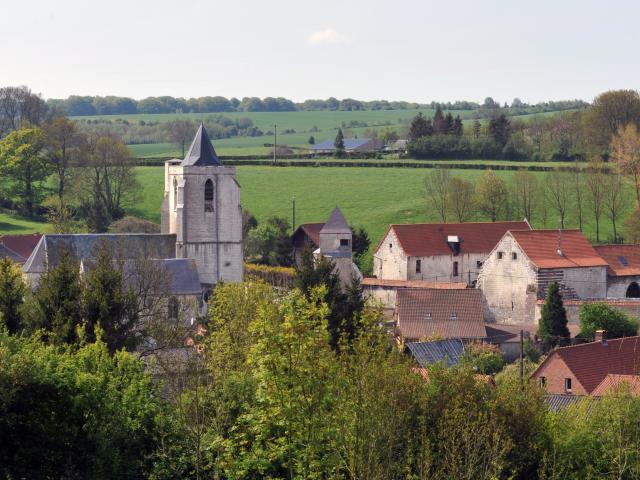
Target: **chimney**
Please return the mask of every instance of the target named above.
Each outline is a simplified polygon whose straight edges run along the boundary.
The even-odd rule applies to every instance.
[[[603,344],[605,346],[607,345],[606,336],[606,331],[604,330],[596,330],[595,335],[595,342],[599,342]]]

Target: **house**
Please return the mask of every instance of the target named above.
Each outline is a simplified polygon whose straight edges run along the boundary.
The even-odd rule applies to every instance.
[[[66,252],[79,262],[91,262],[101,244],[107,244],[118,261],[186,259],[190,262],[169,262],[186,275],[194,262],[197,269],[201,290],[208,291],[220,281],[237,282],[242,280],[244,270],[242,246],[242,215],[240,205],[240,188],[237,182],[235,167],[223,165],[217,155],[203,124],[201,124],[184,159],[173,159],[165,162],[164,197],[161,208],[162,234],[106,234],[42,235],[23,267],[23,272],[35,287],[40,275],[48,269],[57,265],[62,254]]]
[[[558,348],[551,352],[535,371],[531,377],[551,394],[592,395],[596,392],[600,393],[610,390],[612,386],[620,382],[620,377],[610,378],[603,384],[609,375],[637,376],[640,372],[640,336],[606,340],[606,332],[598,331],[594,342],[571,346]]]
[[[601,396],[609,394],[613,394],[623,389],[628,389],[629,393],[635,396],[640,396],[640,375],[634,374],[608,374],[597,387],[593,390],[592,395],[595,396]]]
[[[380,151],[383,147],[382,143],[378,140],[374,138],[344,138],[344,151],[348,153],[363,153]],[[333,139],[328,139],[314,145],[310,149],[311,153],[328,154],[334,154],[336,150]]]
[[[38,233],[33,234],[17,235],[4,235],[0,236],[0,258],[9,258],[15,263],[21,265],[25,263],[39,242],[42,235]]]
[[[530,224],[526,221],[417,224],[391,224],[374,251],[373,273],[377,278],[387,280],[425,280],[435,282],[463,282],[470,286],[474,285],[481,266],[494,247],[508,230],[522,230],[531,228]]]
[[[640,244],[628,244],[624,245],[619,244],[615,245],[598,245],[594,246],[595,251],[608,263],[609,267],[607,271],[607,298],[640,298]]]
[[[504,234],[482,266],[477,285],[482,291],[485,302],[485,314],[489,322],[511,324],[536,323],[536,302],[545,298],[548,285],[554,281],[558,283],[563,298],[567,300],[578,299],[605,298],[607,289],[607,263],[595,250],[579,230],[510,230]]]
[[[484,321],[481,292],[475,289],[402,289],[397,292],[397,304],[395,316],[395,332],[399,342],[403,343],[421,340],[426,338],[443,339],[481,340],[487,337]]]
[[[295,262],[299,267],[302,257],[302,253],[306,250],[313,252],[320,247],[320,230],[324,227],[325,223],[307,223],[305,224],[301,224],[295,231],[291,237],[293,249],[293,254]]]

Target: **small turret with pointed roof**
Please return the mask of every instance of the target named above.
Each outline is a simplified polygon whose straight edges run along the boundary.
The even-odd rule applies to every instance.
[[[202,122],[185,157],[182,162],[182,166],[221,166],[222,164],[216,153],[203,123]]]
[[[319,234],[347,234],[351,235],[352,233],[344,216],[337,205],[332,212],[329,218],[321,230]]]
[[[358,275],[357,270],[352,261],[352,232],[345,218],[340,209],[336,206],[329,218],[319,233],[319,253],[326,258],[329,258],[335,265],[335,270],[339,277],[344,289],[349,285],[354,274]]]

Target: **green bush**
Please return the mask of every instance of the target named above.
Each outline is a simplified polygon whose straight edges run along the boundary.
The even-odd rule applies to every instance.
[[[639,322],[637,318],[629,315],[604,303],[595,303],[583,304],[580,308],[579,314],[581,329],[580,336],[588,339],[593,340],[595,335],[595,330],[605,330],[607,338],[617,338],[637,335]]]

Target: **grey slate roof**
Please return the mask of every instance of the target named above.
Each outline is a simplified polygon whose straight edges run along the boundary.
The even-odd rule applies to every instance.
[[[201,123],[188,151],[182,163],[182,166],[221,166],[222,164],[215,151],[215,150],[207,133],[203,123]]]
[[[370,138],[345,138],[343,139],[345,150],[347,151],[356,149],[368,143],[373,140]],[[310,148],[312,150],[335,150],[335,140],[327,139],[315,145]]]
[[[461,357],[465,351],[463,342],[459,339],[442,340],[426,342],[409,342],[406,345],[413,357],[421,367],[425,367],[443,361],[449,366],[453,366],[458,364]]]
[[[336,206],[332,212],[329,218],[320,231],[320,234],[352,234],[351,230],[348,225],[346,220],[340,209]]]
[[[27,260],[19,254],[8,247],[0,243],[0,258],[8,258],[15,263],[21,264]]]
[[[140,258],[174,258],[176,237],[174,234],[45,234],[42,238],[23,267],[24,272],[30,274],[37,274],[45,272],[48,266],[56,267],[64,251],[68,252],[77,262],[88,259],[93,259],[101,242],[106,242],[113,250],[116,256],[121,260]]]

